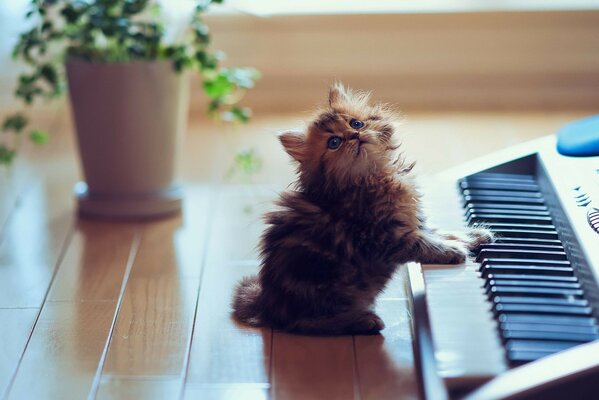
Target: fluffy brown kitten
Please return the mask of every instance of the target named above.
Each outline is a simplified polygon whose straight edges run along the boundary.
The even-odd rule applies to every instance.
[[[321,111],[305,132],[285,132],[279,137],[286,151],[298,164],[299,178],[295,189],[283,192],[277,204],[282,208],[265,215],[268,226],[261,240],[262,267],[259,276],[245,277],[236,288],[233,304],[234,316],[239,320],[255,326],[267,326],[292,332],[322,334],[376,333],[384,328],[384,322],[372,311],[375,298],[384,288],[399,264],[414,261],[425,263],[463,263],[469,250],[491,239],[490,233],[481,229],[469,231],[461,240],[454,236],[438,234],[427,226],[420,207],[419,193],[407,176],[413,165],[405,165],[395,154],[397,146],[394,142],[396,115],[385,106],[370,106],[367,94],[353,92],[336,83],[329,91],[329,107]]]

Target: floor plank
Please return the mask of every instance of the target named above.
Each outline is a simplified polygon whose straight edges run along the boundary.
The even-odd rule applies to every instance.
[[[221,187],[217,199],[200,291],[186,381],[185,396],[190,397],[197,395],[201,398],[216,398],[220,396],[227,396],[247,390],[247,395],[262,397],[269,386],[269,375],[271,340],[271,329],[254,329],[238,325],[231,317],[231,303],[234,286],[243,276],[256,273],[259,267],[256,250],[256,245],[263,226],[260,216],[271,201],[272,193],[271,188],[251,187],[240,185],[228,185]]]
[[[0,309],[0,398],[5,392],[16,367],[23,352],[33,324],[38,312],[37,308],[29,309]]]
[[[205,187],[195,187],[189,191],[184,215],[144,224],[140,246],[127,283],[114,330],[102,370],[102,377],[98,393],[99,397],[107,396],[115,390],[125,393],[135,393],[139,390],[144,390],[140,382],[146,382],[151,387],[159,387],[158,391],[167,391],[169,398],[177,397],[182,390],[183,378],[191,336],[204,252],[205,240],[208,229],[212,189]]]
[[[114,311],[114,302],[57,302],[45,304],[25,353],[14,382],[7,399],[81,399],[86,398],[93,381],[109,330]]]
[[[263,400],[270,399],[270,385],[236,384],[227,384],[223,385],[217,384],[208,385],[204,384],[188,384],[186,387],[184,400],[195,400],[199,399],[204,400],[234,400],[238,399],[249,400]]]
[[[108,301],[116,304],[134,240],[141,232],[141,225],[134,223],[114,223],[91,220],[79,220],[76,225],[75,234],[63,259],[50,291],[47,301]]]
[[[176,378],[168,379],[160,379],[124,378],[104,377],[101,382],[97,394],[96,399],[101,400],[107,399],[116,400],[129,400],[134,399],[153,400],[176,399],[181,387],[180,379]]]
[[[0,244],[0,308],[41,307],[56,266],[70,234],[73,222],[72,203],[69,184],[49,185],[37,181],[19,205],[6,226],[4,239]]]
[[[377,304],[376,310],[387,326],[380,335],[366,336],[355,336],[354,341],[356,356],[356,366],[360,398],[364,400],[406,399],[418,399],[416,380],[413,369],[412,340],[410,326],[410,320],[407,300],[380,299]]]
[[[175,250],[173,246],[173,236],[180,225],[180,220],[175,218],[145,226],[140,245],[125,291],[114,334],[107,355],[104,374],[109,375],[140,376],[151,375],[179,375],[186,343],[185,332],[191,331],[191,321],[195,304],[198,279],[184,279],[178,268]]]
[[[328,337],[315,337],[289,334],[280,332],[274,332],[272,356],[273,360],[272,371],[272,394],[275,399],[291,400],[296,399],[307,400],[312,399],[343,400],[356,398],[357,394],[355,390],[356,385],[355,376],[352,336]]]

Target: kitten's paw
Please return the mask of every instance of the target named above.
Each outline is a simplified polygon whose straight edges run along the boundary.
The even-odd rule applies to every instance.
[[[446,242],[447,247],[441,257],[440,256],[441,260],[437,263],[444,264],[460,264],[465,262],[468,256],[469,251],[463,243],[457,242]]]
[[[468,249],[473,250],[477,248],[481,245],[490,243],[494,242],[494,238],[493,233],[489,230],[485,228],[473,228],[469,230],[468,229],[467,234],[470,239],[468,243]]]
[[[351,327],[352,333],[359,334],[377,334],[386,327],[383,321],[379,316],[374,313],[370,312],[359,316],[354,322]]]

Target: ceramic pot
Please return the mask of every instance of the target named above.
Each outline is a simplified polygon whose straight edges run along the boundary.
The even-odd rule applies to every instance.
[[[77,184],[75,188],[80,214],[102,217],[131,218],[154,217],[176,213],[181,210],[182,192],[176,181],[179,150],[187,120],[189,88],[187,75],[174,70],[171,62],[94,63],[80,60],[69,60],[66,66],[72,112],[76,129],[81,162],[85,181]]]

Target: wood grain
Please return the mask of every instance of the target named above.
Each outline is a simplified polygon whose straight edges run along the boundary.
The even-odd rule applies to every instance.
[[[182,389],[183,381],[196,305],[203,259],[205,237],[208,232],[211,190],[207,187],[193,187],[189,190],[184,214],[185,218],[177,217],[144,224],[141,242],[126,287],[104,364],[98,394],[100,398],[113,397],[114,391],[125,394],[144,393],[152,387],[164,398],[177,397]]]
[[[375,310],[387,325],[380,335],[366,336],[355,336],[354,342],[356,357],[356,367],[359,384],[360,399],[382,400],[387,399],[418,399],[416,380],[413,369],[412,340],[410,329],[410,320],[407,300],[392,300],[380,299]]]
[[[37,308],[29,309],[0,309],[0,396],[3,396],[5,392],[27,342],[29,335],[38,312]]]
[[[58,302],[45,304],[30,341],[7,399],[79,399],[86,398],[94,378],[98,362],[104,348],[114,310],[114,304],[110,302]]]
[[[93,221],[79,220],[76,226],[75,233],[66,252],[49,293],[47,301],[106,301],[116,303],[118,298],[127,263],[135,237],[141,233],[141,224],[116,223]]]
[[[357,385],[354,361],[354,353],[352,336],[328,337],[314,337],[275,332],[273,338],[272,392],[275,399],[322,399],[337,400],[352,399],[357,396],[356,389]]]
[[[210,232],[205,265],[199,297],[186,381],[185,397],[214,398],[247,391],[247,396],[263,396],[269,385],[271,339],[272,333],[270,329],[254,329],[237,324],[231,317],[231,303],[234,285],[245,275],[255,274],[258,270],[259,266],[255,247],[263,227],[260,216],[271,199],[270,190],[240,185],[222,186],[217,198],[212,227]]]

